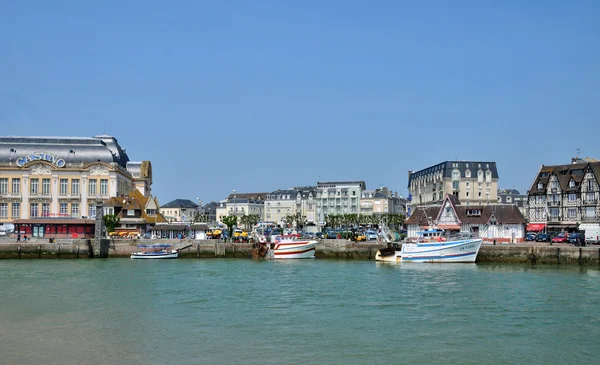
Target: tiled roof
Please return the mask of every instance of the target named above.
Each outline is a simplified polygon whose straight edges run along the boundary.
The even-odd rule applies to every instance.
[[[198,204],[197,204],[190,200],[186,199],[176,199],[160,207],[161,208],[198,208]]]

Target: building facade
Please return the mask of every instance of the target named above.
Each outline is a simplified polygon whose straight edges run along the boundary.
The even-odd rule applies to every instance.
[[[302,222],[302,226],[308,225],[312,226],[316,225],[316,187],[294,187],[293,189],[277,190],[268,194],[265,203],[265,221],[274,223],[283,226],[285,223],[285,217],[291,215],[299,218]]]
[[[230,194],[227,199],[220,201],[216,211],[216,219],[218,224],[223,224],[223,217],[234,215],[238,217],[238,225],[239,223],[239,218],[245,215],[258,215],[260,220],[264,220],[264,204],[267,193],[238,193],[234,194]]]
[[[542,165],[534,180],[528,193],[529,220],[532,224],[530,230],[539,230],[546,228],[552,231],[573,231],[579,229],[584,225],[591,227],[600,227],[600,162],[593,159],[587,159],[573,158],[571,164],[547,166]]]
[[[319,225],[324,227],[325,223],[325,216],[332,214],[359,214],[360,210],[360,204],[362,193],[366,188],[366,183],[363,181],[334,181],[330,182],[318,182],[316,190],[316,212]]]
[[[58,218],[82,219],[96,216],[96,200],[106,201],[111,198],[137,190],[144,196],[150,196],[152,181],[152,170],[150,161],[132,162],[114,137],[104,135],[89,138],[83,137],[0,137],[0,223],[12,223],[33,224],[32,236],[44,236],[44,224],[37,225],[27,220],[43,218],[49,219]]]
[[[190,200],[186,199],[176,199],[160,207],[160,213],[170,222],[189,222],[193,221],[197,214],[200,214],[199,205]]]
[[[373,190],[365,190],[361,192],[360,209],[360,214],[366,215],[381,214],[399,214],[406,215],[406,199],[402,198],[397,192],[391,192],[387,187],[384,187]]]
[[[498,199],[497,195],[498,185],[498,173],[495,162],[471,161],[447,161],[415,172],[409,170],[408,177],[409,202],[408,215],[419,205],[440,204],[447,194],[456,196],[465,205],[476,204],[480,205],[496,203]]]
[[[406,221],[408,238],[413,239],[417,238],[419,231],[432,228],[440,228],[452,232],[471,233],[487,242],[504,242],[519,243],[524,241],[525,233],[525,219],[518,208],[513,204],[462,205],[458,198],[454,195],[447,195],[440,205],[432,205],[425,207],[418,207]]]

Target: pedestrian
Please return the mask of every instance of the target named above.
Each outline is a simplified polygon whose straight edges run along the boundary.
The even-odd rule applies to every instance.
[[[24,237],[24,242],[28,241],[27,240],[27,235],[25,232]]]
[[[17,242],[21,242],[21,236],[20,231],[17,235]]]

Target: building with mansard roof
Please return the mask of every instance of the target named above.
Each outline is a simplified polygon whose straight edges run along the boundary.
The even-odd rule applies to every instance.
[[[96,201],[106,201],[111,198],[136,190],[146,197],[151,195],[152,175],[151,161],[131,162],[125,149],[120,146],[116,138],[105,135],[92,137],[29,137],[7,136],[0,137],[0,223],[17,223],[29,236],[42,237],[50,232],[51,221],[58,219],[80,219],[96,217]],[[72,232],[54,232],[56,236],[68,235]]]
[[[440,204],[444,198],[448,194],[457,196],[464,205],[477,204],[479,205],[497,203],[498,175],[496,163],[489,161],[446,161],[418,171],[409,171],[408,176],[409,205],[408,210],[409,216],[417,206],[425,204]]]

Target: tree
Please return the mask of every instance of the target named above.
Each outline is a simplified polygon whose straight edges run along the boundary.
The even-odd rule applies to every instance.
[[[223,222],[228,228],[229,235],[227,236],[231,239],[233,236],[233,228],[237,223],[237,216],[233,215],[231,215],[227,216],[221,217]]]
[[[106,232],[108,233],[113,232],[115,231],[115,227],[120,224],[120,220],[117,216],[112,214],[107,214],[109,215],[104,215],[102,219],[106,228]]]
[[[196,213],[193,220],[194,223],[198,223],[200,222],[204,223],[208,221],[208,216],[204,214],[199,214],[201,213],[197,212]]]
[[[283,220],[286,224],[286,228],[291,225],[292,225],[296,218],[294,215],[286,215]]]
[[[302,214],[298,212],[296,216],[295,215],[296,228],[299,232],[304,227],[306,220],[306,216],[300,215]]]

